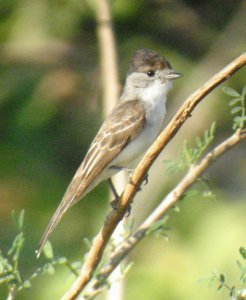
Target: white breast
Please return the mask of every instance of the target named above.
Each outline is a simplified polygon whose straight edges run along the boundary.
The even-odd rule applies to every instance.
[[[158,135],[162,127],[163,122],[166,114],[166,108],[165,106],[167,94],[171,86],[170,82],[163,83],[163,84],[159,81],[155,81],[155,83],[149,87],[141,89],[139,93],[138,97],[143,103],[145,107],[146,111],[146,121],[143,129],[141,133],[123,149],[123,150],[113,161],[111,165],[123,166],[126,167],[130,164],[136,159],[140,156],[145,153],[150,146]]]

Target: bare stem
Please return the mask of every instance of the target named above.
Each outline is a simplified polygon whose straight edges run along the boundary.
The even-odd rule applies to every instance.
[[[112,23],[111,16],[110,6],[108,0],[98,0],[97,3],[96,15],[97,25],[97,34],[99,46],[100,54],[101,76],[102,81],[103,101],[104,115],[107,115],[115,105],[119,92],[119,84],[116,46]]]
[[[9,292],[8,296],[6,300],[14,300],[16,295],[17,289],[16,285],[15,287],[14,285],[9,291]]]

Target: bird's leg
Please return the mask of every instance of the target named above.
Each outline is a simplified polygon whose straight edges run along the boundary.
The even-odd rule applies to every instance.
[[[115,197],[113,201],[110,202],[111,206],[113,209],[117,209],[117,205],[120,198],[120,197],[117,192],[115,187],[111,178],[109,178],[108,181],[111,189],[114,196]],[[128,217],[130,214],[131,210],[131,206],[129,206],[126,213],[126,217]]]
[[[109,178],[108,181],[113,194],[115,198],[114,200],[110,202],[111,206],[113,209],[117,209],[117,205],[120,198],[113,183],[111,178]],[[133,168],[122,167],[120,166],[116,166],[112,165],[114,166],[110,166],[110,168],[119,171],[123,171],[123,170],[129,173],[129,178],[128,182],[133,185],[135,185],[133,181],[132,180],[131,176],[134,170]],[[143,183],[145,185],[149,184],[148,183],[148,174],[147,172],[144,176]],[[131,205],[130,205],[127,210],[126,216],[127,218],[130,214],[131,210]],[[137,191],[141,191],[142,190],[140,186]]]
[[[109,178],[108,181],[109,185],[114,196],[114,200],[110,202],[112,208],[115,209],[117,208],[117,204],[120,198],[120,196],[119,196],[113,183],[111,178]]]
[[[114,210],[117,209],[117,205],[120,199],[120,197],[117,192],[115,187],[111,178],[108,179],[109,185],[110,187],[114,196],[114,200],[110,202],[111,206]],[[128,208],[125,216],[128,217],[130,215],[131,209],[131,204]],[[123,170],[122,169],[121,167],[113,166],[114,170],[115,169]]]

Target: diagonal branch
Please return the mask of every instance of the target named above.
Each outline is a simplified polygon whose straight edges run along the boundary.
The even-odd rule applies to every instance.
[[[210,80],[197,90],[186,100],[178,111],[147,152],[135,170],[133,174],[131,182],[127,184],[126,188],[121,196],[117,210],[110,211],[106,218],[105,223],[95,238],[92,246],[88,254],[79,276],[75,281],[68,292],[63,296],[62,300],[66,300],[75,299],[91,279],[95,270],[99,263],[108,241],[116,227],[123,217],[131,203],[133,198],[137,192],[139,187],[143,180],[145,175],[155,160],[166,145],[173,138],[187,118],[189,117],[196,106],[201,102],[204,97],[220,84],[227,79],[246,64],[246,53],[245,52],[211,78]]]
[[[163,200],[159,205],[134,233],[116,248],[108,263],[103,266],[96,278],[91,283],[89,290],[85,294],[84,299],[93,299],[94,295],[101,291],[103,283],[105,283],[110,274],[117,266],[129,253],[145,236],[151,228],[158,220],[162,219],[169,209],[175,205],[184,195],[184,194],[199,178],[207,169],[215,161],[222,155],[246,139],[246,131],[241,131],[239,130],[220,144],[207,154],[198,164],[191,168],[180,182]]]

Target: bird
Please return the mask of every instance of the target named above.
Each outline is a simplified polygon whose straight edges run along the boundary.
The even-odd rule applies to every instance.
[[[37,257],[39,257],[46,242],[52,232],[68,209],[80,200],[103,180],[107,180],[120,171],[128,168],[132,170],[132,165],[144,154],[154,141],[163,128],[163,124],[166,114],[166,105],[167,95],[172,86],[172,81],[183,75],[175,71],[165,57],[150,49],[139,49],[133,54],[126,77],[122,93],[116,105],[105,119],[90,146],[82,162],[71,181],[60,203],[52,217],[41,239],[36,251]]]

